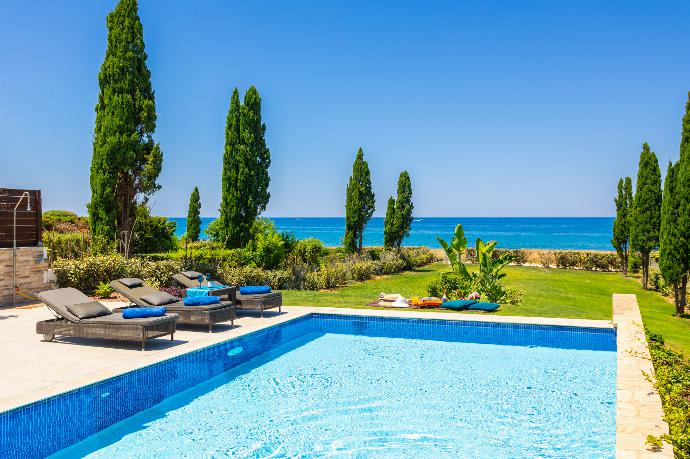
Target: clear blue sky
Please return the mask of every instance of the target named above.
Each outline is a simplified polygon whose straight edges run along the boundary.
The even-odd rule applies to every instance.
[[[399,171],[407,168],[413,181],[418,216],[601,216],[613,214],[612,196],[618,176],[635,174],[641,143],[647,140],[659,157],[665,172],[667,160],[678,157],[680,122],[690,84],[690,3],[686,1],[657,2],[617,1],[386,2],[168,1],[140,0],[140,11],[157,103],[158,125],[156,136],[164,151],[162,190],[152,199],[156,215],[183,216],[194,184],[200,187],[203,216],[217,216],[226,112],[233,87],[257,86],[262,96],[268,143],[272,153],[269,216],[336,216],[344,214],[344,191],[358,145],[363,147],[371,169],[377,200],[377,215],[384,213],[387,197],[394,192]],[[3,0],[0,12],[0,186],[43,189],[44,209],[62,208],[84,213],[90,192],[88,183],[98,72],[106,47],[105,17],[116,1],[34,1],[30,3]]]

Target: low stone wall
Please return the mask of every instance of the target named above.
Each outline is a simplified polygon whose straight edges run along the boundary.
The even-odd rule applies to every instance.
[[[48,268],[47,262],[44,261],[43,247],[21,247],[17,249],[16,280],[21,292],[33,296],[38,292],[50,288],[50,284],[44,283],[44,273]],[[0,248],[0,306],[12,305],[13,299],[13,248]],[[17,303],[28,302],[27,298],[17,295]]]

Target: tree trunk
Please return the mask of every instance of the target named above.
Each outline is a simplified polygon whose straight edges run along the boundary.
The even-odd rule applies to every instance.
[[[623,267],[622,265],[623,271],[623,273],[626,277],[628,274],[628,264],[629,254],[628,249],[624,250],[622,255],[623,261],[622,259]]]
[[[643,289],[647,290],[648,288],[648,283],[649,261],[649,253],[642,253],[642,281]]]
[[[358,252],[361,256],[363,245],[363,227],[360,227],[359,230],[359,237],[358,248]]]
[[[673,287],[674,299],[675,311],[675,315],[677,316],[681,314],[677,311],[679,311],[680,303],[681,303],[680,294],[679,284],[674,282]]]
[[[681,280],[680,291],[680,303],[676,305],[677,312],[680,311],[680,314],[683,314],[687,303],[686,302],[687,295],[686,294],[688,275],[684,274]]]

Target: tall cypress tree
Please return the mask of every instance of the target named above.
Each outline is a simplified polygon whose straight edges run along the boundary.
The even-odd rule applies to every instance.
[[[391,196],[388,201],[387,205],[387,209],[384,220],[384,248],[389,249],[395,247],[397,237],[396,212],[396,200]]]
[[[684,312],[685,302],[685,296],[680,293],[685,290],[687,282],[687,274],[689,266],[688,259],[687,243],[683,237],[678,222],[679,207],[677,189],[678,181],[676,177],[680,166],[669,163],[667,175],[665,180],[662,205],[662,214],[660,231],[659,258],[659,267],[662,275],[666,281],[673,286],[676,315],[680,315]]]
[[[90,178],[91,190],[91,200],[88,206],[91,232],[96,241],[119,241],[117,248],[128,256],[137,206],[146,203],[150,195],[161,188],[156,182],[162,168],[162,153],[159,146],[153,139],[156,123],[155,103],[150,71],[147,67],[142,25],[138,13],[137,0],[120,0],[114,10],[107,15],[108,41],[105,57],[98,76],[100,90],[97,104]]]
[[[262,122],[261,109],[261,98],[255,86],[251,86],[246,92],[243,100],[242,123],[243,140],[247,147],[248,156],[247,161],[251,169],[251,175],[250,180],[252,185],[250,189],[249,206],[247,210],[247,218],[251,218],[252,225],[258,215],[265,210],[270,199],[269,187],[270,179],[268,171],[271,163],[270,152],[266,145],[265,138],[266,125]]]
[[[395,211],[396,215],[395,230],[395,247],[400,248],[403,241],[409,234],[413,219],[413,212],[414,206],[412,200],[412,187],[410,177],[408,171],[402,171],[399,177],[397,188],[397,195]]]
[[[642,285],[646,290],[648,286],[649,260],[650,254],[659,244],[659,236],[661,221],[661,209],[662,199],[660,170],[656,156],[650,149],[647,143],[644,143],[640,157],[637,181],[631,223],[631,247],[640,253],[642,261]]]
[[[347,186],[346,197],[346,224],[344,242],[345,248],[347,252],[351,253],[356,251],[361,253],[363,242],[363,233],[364,229],[370,220],[375,209],[375,196],[372,187],[369,167],[363,156],[363,149],[360,147],[357,153],[356,158],[353,164],[353,171]]]
[[[633,204],[632,187],[632,182],[630,177],[626,177],[625,179],[621,178],[618,183],[617,195],[614,199],[616,207],[616,216],[613,226],[613,237],[611,242],[619,256],[623,273],[627,276],[628,268],[629,249],[630,239],[630,218],[631,208]]]
[[[270,179],[268,172],[270,164],[270,152],[265,143],[265,133],[266,127],[261,118],[261,98],[253,85],[245,94],[244,104],[240,104],[239,91],[235,88],[232,95],[230,106],[226,120],[225,140],[222,180],[222,193],[220,213],[220,236],[227,247],[233,248],[244,247],[249,242],[252,226],[256,218],[266,207],[270,198],[268,190]]]
[[[676,224],[684,245],[685,256],[690,265],[690,93],[689,91],[682,122],[682,126],[680,148],[680,160],[676,167],[676,187],[675,191],[678,208],[678,216]],[[686,302],[686,289],[681,280],[680,295],[680,301],[684,308]],[[685,276],[685,281],[687,284],[687,276]]]
[[[186,236],[187,240],[191,242],[199,240],[201,223],[200,214],[201,202],[198,187],[195,187],[190,197],[187,219],[187,227]]]

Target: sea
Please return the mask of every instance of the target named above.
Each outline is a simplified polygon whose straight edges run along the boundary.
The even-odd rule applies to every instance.
[[[612,250],[611,242],[613,221],[613,217],[522,217],[518,218],[450,217],[416,217],[413,222],[409,236],[404,241],[403,245],[414,246],[441,247],[436,237],[451,240],[456,224],[462,224],[470,246],[474,244],[474,240],[479,237],[485,241],[496,240],[499,248],[507,248],[571,250]],[[319,239],[326,246],[341,246],[346,222],[343,217],[319,217],[317,218],[270,218],[280,231],[290,232],[300,239],[311,237]],[[364,246],[383,246],[383,217],[373,217],[364,231]],[[186,218],[170,218],[176,225],[176,233],[179,237],[186,232]],[[202,218],[202,238],[206,238],[204,230],[214,218]]]

